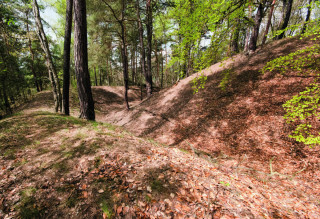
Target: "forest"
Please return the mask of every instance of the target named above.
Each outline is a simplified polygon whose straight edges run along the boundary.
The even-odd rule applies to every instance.
[[[0,218],[319,218],[320,200],[320,67],[320,2],[315,0],[57,0],[0,0]]]

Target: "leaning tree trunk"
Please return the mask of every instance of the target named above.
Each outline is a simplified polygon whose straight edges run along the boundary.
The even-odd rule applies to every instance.
[[[268,20],[267,23],[266,28],[262,42],[262,45],[264,45],[266,41],[268,33],[271,23],[272,16],[273,14],[274,8],[276,1],[277,0],[273,0],[270,11],[268,16]]]
[[[284,38],[285,34],[285,30],[288,26],[291,14],[292,7],[293,3],[293,0],[288,0],[286,7],[285,16],[283,21],[280,26],[278,30],[281,31],[283,32],[275,38],[278,39],[278,40]]]
[[[46,61],[49,74],[49,78],[51,82],[53,90],[53,92],[55,103],[55,111],[57,112],[62,110],[62,97],[60,89],[59,79],[55,68],[49,48],[48,42],[45,34],[40,16],[39,8],[37,2],[37,0],[33,0],[33,10],[38,31],[39,40],[40,40],[43,51],[44,50],[46,57]]]
[[[92,96],[89,71],[88,70],[88,63],[87,40],[87,32],[86,9],[86,0],[74,0],[74,18],[75,22],[74,29],[75,27],[74,36],[74,49],[75,65],[75,69],[77,80],[77,84],[80,103],[80,118],[91,120],[95,120],[94,103]]]
[[[72,23],[72,16],[73,0],[67,0],[66,19],[65,33],[64,44],[64,51],[63,78],[63,113],[66,115],[70,115],[69,104],[69,98],[70,78],[70,47],[71,43]]]
[[[152,65],[151,61],[152,57],[152,19],[152,4],[151,0],[147,0],[146,3],[146,13],[147,21],[146,25],[147,29],[147,64],[146,83],[147,95],[150,96],[152,95],[153,86],[152,81]]]
[[[251,38],[250,37],[249,51],[254,52],[257,48],[257,42],[259,34],[259,31],[261,23],[263,16],[264,4],[260,2],[259,4],[255,18],[255,24]]]

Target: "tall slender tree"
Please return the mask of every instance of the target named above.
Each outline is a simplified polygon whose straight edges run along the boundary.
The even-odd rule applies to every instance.
[[[284,38],[285,34],[285,30],[288,26],[291,14],[293,4],[293,0],[283,0],[285,9],[285,12],[284,17],[278,29],[278,31],[282,31],[281,34],[280,34],[275,38],[279,40],[280,39]]]
[[[64,55],[63,60],[64,58],[63,71],[63,113],[66,115],[70,115],[69,104],[69,97],[70,77],[70,48],[71,42],[72,22],[72,16],[73,0],[67,0],[66,17],[65,33],[64,42]]]
[[[256,15],[255,18],[255,24],[254,26],[252,35],[250,39],[249,50],[249,51],[254,52],[257,48],[257,44],[259,33],[260,28],[262,20],[264,14],[265,0],[263,0],[259,2]]]
[[[55,104],[55,112],[62,111],[62,97],[60,87],[59,79],[53,61],[49,47],[48,41],[45,33],[43,27],[40,15],[39,8],[38,3],[37,5],[37,0],[33,0],[33,11],[35,18],[37,29],[39,31],[37,31],[42,48],[44,50],[46,57],[46,62],[49,74],[49,78],[50,80],[52,85]]]
[[[91,90],[90,77],[88,69],[88,63],[87,40],[87,31],[86,8],[86,0],[74,0],[74,18],[75,22],[74,39],[74,49],[75,65],[75,69],[77,80],[77,84],[80,103],[80,118],[91,120],[95,120],[94,103]]]
[[[130,105],[129,107],[128,95],[129,83],[128,60],[127,45],[127,41],[126,18],[127,0],[121,0],[120,18],[118,18],[118,16],[116,12],[111,5],[106,0],[102,0],[112,13],[114,18],[115,18],[117,23],[119,23],[121,29],[121,33],[119,33],[121,40],[120,50],[121,52],[121,57],[123,69],[124,87],[125,87],[124,96],[126,107],[129,111]]]
[[[147,34],[147,67],[146,80],[147,94],[149,97],[152,93],[153,88],[152,79],[152,36],[153,25],[152,6],[152,0],[146,0],[146,16],[147,22],[146,20]]]
[[[264,34],[263,40],[262,41],[262,45],[264,45],[267,39],[267,37],[271,23],[271,21],[275,5],[276,1],[277,0],[273,0],[270,10],[268,17],[268,19],[266,27]]]
[[[308,8],[306,18],[303,26],[301,32],[301,34],[304,34],[306,30],[308,22],[309,22],[311,14],[311,9],[312,11],[311,5],[313,0],[309,0]]]
[[[139,33],[140,52],[140,59],[142,74],[145,76],[146,80],[146,84],[148,84],[147,79],[146,63],[145,58],[145,53],[144,40],[143,27],[140,14],[140,9],[139,0],[136,0],[136,5],[137,21]],[[142,91],[141,93],[141,98],[142,96]]]

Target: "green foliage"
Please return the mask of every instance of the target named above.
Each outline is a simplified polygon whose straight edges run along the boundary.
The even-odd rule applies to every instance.
[[[290,72],[294,72],[298,74],[299,75],[313,75],[315,71],[319,70],[317,62],[319,58],[318,56],[320,51],[320,44],[316,44],[314,45],[297,51],[289,54],[285,56],[282,56],[273,60],[269,62],[263,67],[262,72],[263,74],[267,72],[271,72],[275,71],[280,73],[283,74]]]
[[[200,89],[204,89],[206,81],[207,81],[207,76],[205,76],[202,72],[201,75],[197,77],[196,77],[192,80],[193,86],[192,85],[193,93],[193,94],[198,93]]]
[[[320,89],[319,84],[313,84],[304,91],[295,96],[284,104],[283,106],[286,112],[284,117],[287,123],[291,123],[295,124],[296,128],[289,137],[294,138],[296,141],[301,142],[311,147],[320,144],[320,133],[317,133],[316,129],[313,128],[312,122],[320,120],[320,101],[319,103],[320,97]]]
[[[291,124],[295,127],[293,132],[288,136],[294,139],[298,142],[301,142],[311,147],[320,144],[320,134],[316,125],[316,121],[320,120],[320,102],[319,104],[320,96],[319,80],[314,80],[314,83],[310,84],[305,90],[286,102],[283,107],[286,112],[284,118],[287,123]],[[320,76],[318,64],[320,48],[320,44],[314,44],[314,45],[297,51],[284,56],[282,56],[267,63],[262,70],[263,74],[267,72],[277,72],[281,74],[287,74],[292,73],[301,76],[318,78]],[[319,36],[319,27],[309,25],[309,29],[303,38],[312,36],[312,40],[318,40]],[[317,33],[316,36],[312,34]]]
[[[231,76],[232,78],[232,73],[231,69],[228,69],[224,70],[222,74],[223,74],[223,77],[220,83],[219,82],[219,87],[224,91],[225,91],[228,84],[230,84]]]

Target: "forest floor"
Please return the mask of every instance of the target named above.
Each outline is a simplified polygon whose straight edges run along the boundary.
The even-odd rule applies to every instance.
[[[281,105],[304,88],[312,80],[303,78],[278,76],[274,74],[261,75],[260,70],[268,60],[309,45],[309,42],[297,39],[287,39],[268,45],[263,49],[258,50],[254,56],[237,55],[233,59],[227,60],[223,66],[219,63],[207,69],[203,73],[208,76],[205,90],[193,95],[191,82],[195,75],[180,81],[175,86],[163,90],[140,102],[140,92],[138,88],[130,89],[129,95],[132,108],[129,112],[124,109],[122,87],[93,87],[97,122],[89,122],[78,119],[78,101],[75,94],[71,95],[72,118],[53,113],[52,97],[50,91],[37,94],[33,100],[18,109],[18,113],[0,121],[0,218],[205,218],[320,218],[320,151],[318,147],[311,149],[295,143],[287,137],[291,130],[282,118],[284,113]],[[219,83],[227,73],[231,79],[224,91],[219,87]]]

